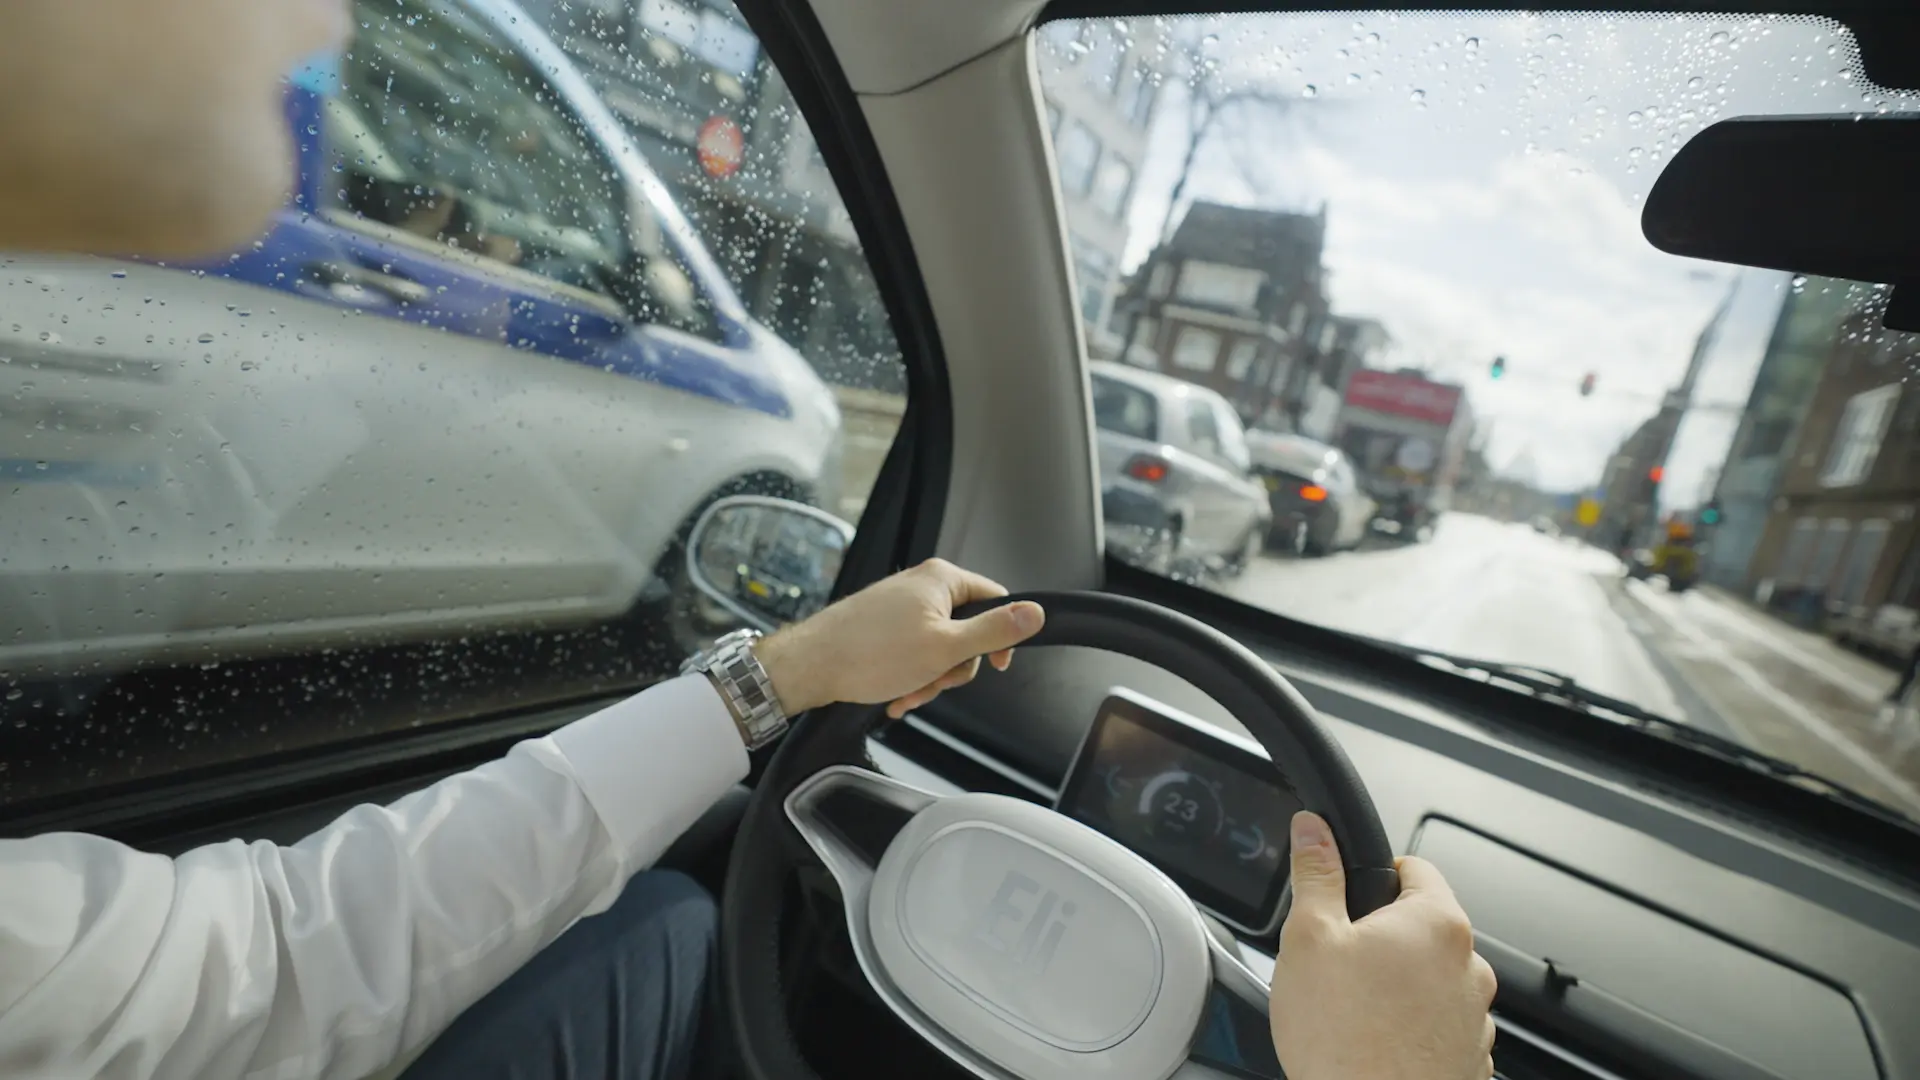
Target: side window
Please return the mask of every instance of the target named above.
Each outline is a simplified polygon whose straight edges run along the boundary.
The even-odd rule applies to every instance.
[[[1191,397],[1186,400],[1186,411],[1189,435],[1192,449],[1216,460],[1224,460],[1224,454],[1218,422],[1215,411],[1207,401]]]
[[[1062,122],[1059,129],[1056,150],[1061,185],[1068,194],[1083,195],[1089,191],[1102,148],[1098,138],[1087,126],[1077,120],[1068,119]]]
[[[1860,484],[1870,473],[1903,387],[1897,383],[1855,395],[1848,401],[1837,427],[1819,480],[1823,486],[1833,487]]]
[[[1244,428],[1239,418],[1225,402],[1217,402],[1215,407],[1218,423],[1219,442],[1222,460],[1231,467],[1243,473],[1251,470],[1251,459],[1244,432]]]
[[[1121,219],[1124,215],[1134,182],[1134,173],[1132,167],[1119,157],[1110,153],[1101,160],[1094,182],[1092,195],[1094,204],[1102,213],[1111,218]]]
[[[307,170],[299,192],[258,241],[208,269],[13,254],[1,262],[0,401],[56,432],[0,423],[20,469],[0,482],[0,815],[84,806],[103,791],[163,791],[181,776],[254,779],[265,760],[328,768],[337,749],[516,717],[568,720],[674,674],[682,656],[738,624],[691,580],[682,538],[716,497],[744,493],[800,500],[857,525],[907,409],[907,368],[858,230],[791,91],[728,0],[551,0],[529,8],[464,0],[357,0],[336,94],[290,86],[283,112]],[[770,540],[733,586],[832,579],[844,550],[840,529],[796,533],[776,519],[737,521],[741,536]],[[1124,422],[1152,424],[1151,405],[1126,407]]]
[[[1788,538],[1776,564],[1776,577],[1778,584],[1789,587],[1801,585],[1805,582],[1809,561],[1812,555],[1819,527],[1817,521],[1810,517],[1802,517],[1794,521]]]
[[[1155,440],[1159,438],[1158,404],[1154,396],[1146,391],[1107,377],[1095,375],[1090,380],[1096,426],[1100,429],[1144,440]]]
[[[1211,372],[1216,368],[1221,342],[1219,334],[1209,329],[1188,325],[1179,328],[1173,351],[1173,362],[1176,367],[1190,371]]]
[[[589,129],[532,61],[469,11],[447,0],[403,7],[395,0],[361,0],[356,11],[362,28],[343,66],[342,92],[326,104],[326,137],[338,164],[336,203],[357,218],[471,256],[496,269],[507,267],[619,303],[632,318],[714,338],[719,335],[709,299],[696,287],[651,209],[615,167],[606,141],[619,133]]]

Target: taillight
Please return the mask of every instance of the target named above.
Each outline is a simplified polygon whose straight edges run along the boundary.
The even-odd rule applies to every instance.
[[[1321,502],[1327,500],[1329,493],[1325,488],[1318,485],[1305,485],[1300,490],[1299,494],[1302,499],[1312,502]]]
[[[1135,479],[1150,483],[1157,483],[1166,479],[1169,469],[1167,462],[1160,458],[1149,455],[1137,455],[1128,461],[1125,467],[1126,474]]]

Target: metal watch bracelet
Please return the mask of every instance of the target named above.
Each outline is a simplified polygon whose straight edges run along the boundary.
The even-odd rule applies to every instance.
[[[738,726],[748,750],[755,750],[778,738],[788,728],[788,721],[766,672],[752,649],[762,636],[758,631],[748,629],[735,631],[723,636],[682,664],[682,673],[703,672],[712,681],[725,700]]]

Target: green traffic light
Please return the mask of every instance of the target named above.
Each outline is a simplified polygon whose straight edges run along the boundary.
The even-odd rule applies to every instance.
[[[1720,518],[1720,514],[1718,508],[1708,507],[1702,510],[1700,514],[1700,519],[1703,525],[1716,525]]]
[[[1505,363],[1504,358],[1496,358],[1493,362],[1490,369],[1490,377],[1497,380],[1503,376],[1505,369]]]

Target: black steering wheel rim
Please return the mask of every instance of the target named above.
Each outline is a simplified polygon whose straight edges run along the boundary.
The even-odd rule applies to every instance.
[[[1399,892],[1392,849],[1370,796],[1343,750],[1320,723],[1312,707],[1291,683],[1245,646],[1202,622],[1146,601],[1097,592],[1021,593],[964,608],[955,617],[967,617],[1020,599],[1038,602],[1047,613],[1045,628],[1021,648],[1074,645],[1112,651],[1150,663],[1193,684],[1233,715],[1263,747],[1302,803],[1328,820],[1346,866],[1349,913],[1356,919],[1392,901]],[[781,928],[793,868],[812,862],[784,811],[787,795],[820,770],[836,764],[866,764],[865,738],[882,714],[877,706],[837,705],[811,713],[788,734],[757,784],[735,841],[722,905],[720,939],[720,980],[727,1022],[750,1080],[811,1080],[815,1075],[802,1056],[789,1021],[781,983]]]

